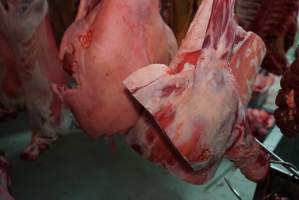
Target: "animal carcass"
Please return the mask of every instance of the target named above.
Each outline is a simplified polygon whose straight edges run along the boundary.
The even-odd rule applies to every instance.
[[[56,139],[58,133],[64,125],[68,126],[68,122],[62,103],[57,95],[51,91],[51,83],[66,84],[66,76],[62,68],[53,34],[47,14],[47,1],[43,0],[35,0],[31,1],[19,0],[13,0],[11,1],[1,1],[0,6],[0,22],[1,24],[0,31],[10,47],[15,57],[16,66],[16,70],[22,89],[23,95],[33,134],[32,142],[23,155],[23,158],[31,160],[36,158],[41,150],[45,148],[49,143]]]
[[[286,53],[293,44],[294,42],[297,29],[297,20],[299,5],[299,0],[239,0],[237,2],[236,10],[240,24],[247,30],[253,31],[261,37],[264,41],[266,45],[267,49],[267,54],[263,62],[262,67],[275,74],[280,75],[287,69],[288,65],[286,57]]]
[[[251,32],[244,31],[234,20],[234,0],[204,0],[201,5],[179,50],[169,67],[159,64],[151,65],[137,71],[127,78],[124,83],[131,93],[147,110],[128,135],[128,143],[146,158],[165,167],[181,178],[192,183],[204,183],[212,177],[221,159],[225,156],[234,162],[249,179],[256,181],[263,179],[267,174],[269,165],[267,156],[259,147],[247,127],[246,116],[246,106],[251,95],[253,82],[266,51],[264,44],[258,36]]]
[[[80,4],[76,20],[68,29],[62,40],[60,56],[65,62],[65,68],[72,76],[75,82],[75,86],[71,87],[61,84],[56,86],[56,91],[70,108],[74,114],[81,128],[87,132],[91,137],[104,136],[108,136],[117,132],[124,132],[134,125],[140,113],[140,107],[129,95],[122,83],[125,78],[131,73],[142,67],[152,63],[168,63],[176,50],[177,47],[174,35],[169,28],[163,21],[159,12],[159,0],[111,0],[91,1],[82,0]]]

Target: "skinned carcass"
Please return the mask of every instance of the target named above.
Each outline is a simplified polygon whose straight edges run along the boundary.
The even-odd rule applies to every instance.
[[[57,138],[57,133],[62,131],[64,125],[67,127],[69,123],[68,116],[64,110],[63,105],[58,96],[52,92],[51,83],[66,84],[66,76],[62,68],[62,65],[58,57],[58,52],[49,20],[47,16],[47,1],[43,0],[35,0],[31,1],[21,0],[13,0],[9,1],[1,1],[0,6],[0,19],[1,23],[0,32],[8,43],[15,57],[17,75],[21,85],[25,104],[33,134],[31,143],[25,151],[22,158],[31,160],[36,158],[41,150],[45,149],[49,144]]]
[[[297,20],[299,5],[299,0],[237,0],[236,12],[238,17],[238,21],[245,30],[249,30],[254,32],[260,36],[264,41],[266,45],[267,49],[267,54],[263,62],[262,67],[270,72],[280,76],[287,68],[288,64],[286,57],[287,52],[294,42],[297,29]]]
[[[256,181],[263,179],[267,174],[269,166],[268,157],[255,141],[247,126],[245,110],[251,95],[254,80],[266,50],[263,42],[258,36],[251,32],[246,32],[234,21],[234,0],[203,0],[201,5],[179,50],[169,67],[159,64],[151,65],[137,71],[127,78],[124,83],[131,93],[144,107],[147,111],[138,121],[128,136],[128,143],[138,152],[148,159],[166,168],[184,180],[192,183],[201,184],[209,180],[214,174],[221,159],[225,156],[237,165],[247,178]]]
[[[159,0],[103,0],[99,1],[93,0],[81,0],[76,20],[69,28],[63,38],[61,46],[60,58],[64,60],[65,68],[73,77],[76,85],[71,88],[65,85],[56,85],[56,91],[70,108],[78,122],[79,126],[84,130],[92,137],[103,136],[108,136],[114,133],[121,132],[125,132],[134,125],[140,113],[140,107],[129,95],[122,83],[123,80],[131,73],[142,67],[152,63],[168,63],[177,48],[175,38],[169,27],[163,21],[159,12]]]

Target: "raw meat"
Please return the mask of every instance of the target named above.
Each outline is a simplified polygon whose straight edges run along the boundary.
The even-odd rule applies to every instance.
[[[276,104],[278,107],[275,112],[276,123],[281,130],[284,135],[291,137],[298,136],[299,132],[299,109],[297,105],[299,105],[299,57],[291,66],[290,69],[285,72],[281,81],[281,85],[282,89],[280,90],[278,95],[276,99]]]
[[[276,77],[273,74],[269,73],[260,72],[257,76],[253,86],[253,91],[256,92],[261,93],[265,92],[272,86],[274,82]]]
[[[257,34],[262,37],[266,44],[267,48],[267,54],[265,59],[262,65],[263,68],[275,74],[280,75],[285,71],[288,66],[286,57],[286,53],[291,46],[292,46],[294,42],[297,29],[297,20],[299,5],[299,1],[297,0],[238,0],[237,8],[236,9],[240,23],[247,30],[253,31]]]
[[[152,63],[168,63],[176,50],[177,47],[174,35],[169,28],[163,21],[159,12],[159,0],[101,0],[100,3],[91,0],[89,1],[81,1],[76,19],[67,31],[62,41],[60,56],[66,63],[65,68],[73,77],[76,84],[73,88],[68,87],[62,84],[56,86],[56,91],[70,108],[74,114],[81,128],[87,132],[91,137],[104,136],[108,136],[114,133],[120,132],[124,132],[134,125],[140,113],[140,106],[129,96],[122,83],[123,80],[132,72],[142,67]]]
[[[271,114],[265,111],[260,109],[256,109],[248,108],[246,113],[249,125],[250,128],[254,136],[261,141],[264,140],[269,132],[269,128],[270,129],[274,126],[275,122],[275,120],[273,114]]]
[[[9,175],[9,171],[10,165],[7,159],[3,153],[1,153],[0,158],[0,199],[3,200],[14,200],[9,193],[8,190],[11,185],[11,178]]]
[[[51,83],[66,84],[66,77],[62,68],[62,65],[58,57],[58,53],[51,27],[47,14],[47,1],[43,0],[33,0],[29,1],[23,0],[13,0],[0,3],[0,22],[1,24],[0,31],[8,42],[15,56],[16,70],[22,87],[26,109],[28,113],[33,135],[33,139],[31,144],[25,151],[23,157],[31,160],[36,158],[39,151],[44,148],[44,145],[40,146],[40,142],[35,143],[37,137],[43,137],[56,139],[58,132],[63,132],[63,128],[67,127],[69,123],[68,116],[64,110],[62,103],[57,95],[52,92],[51,87]]]
[[[253,85],[253,92],[252,96],[248,105],[248,107],[255,108],[261,108],[267,101],[268,98],[269,100],[269,92],[273,91],[269,89],[271,88],[271,87],[279,77],[274,75],[275,74],[270,73],[263,69],[258,73],[258,74],[255,81]],[[276,94],[273,95],[276,96]]]
[[[134,73],[123,82],[131,93],[144,107],[148,112],[143,115],[128,135],[128,143],[146,158],[165,167],[181,178],[189,182],[199,184],[208,181],[213,175],[224,155],[233,161],[249,179],[257,181],[263,179],[267,173],[269,165],[268,158],[255,141],[247,127],[245,112],[247,104],[251,95],[253,82],[265,53],[265,47],[261,39],[253,33],[245,31],[234,22],[234,0],[204,0],[201,5],[179,50],[169,67],[159,64],[150,65]]]
[[[178,42],[180,44],[186,33],[198,8],[201,3],[202,0],[183,0],[185,1],[179,0],[161,0],[161,12],[163,17],[166,22],[174,32]]]

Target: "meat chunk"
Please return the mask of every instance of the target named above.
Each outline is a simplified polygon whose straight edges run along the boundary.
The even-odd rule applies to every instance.
[[[132,72],[142,67],[152,63],[168,63],[176,50],[177,47],[174,35],[161,18],[159,11],[159,0],[103,0],[99,2],[94,0],[82,1],[81,0],[76,20],[67,31],[62,41],[60,56],[66,63],[65,68],[73,77],[76,85],[71,88],[64,85],[57,85],[56,90],[64,101],[70,108],[74,114],[81,128],[87,132],[91,137],[104,136],[108,136],[114,133],[120,132],[124,132],[135,124],[140,112],[140,108],[133,99],[129,96],[122,83],[123,80]]]
[[[269,89],[273,84],[275,80],[276,76],[270,73],[268,73],[260,72],[257,76],[253,86],[253,91],[257,93],[262,93],[268,91]]]
[[[248,108],[246,114],[247,112],[248,123],[249,121],[249,126],[252,131],[253,135],[258,139],[262,141],[263,140],[264,140],[269,132],[269,128],[270,129],[274,126],[275,122],[273,114],[271,114],[261,109],[254,109]]]
[[[261,36],[265,43],[267,47],[267,54],[263,62],[262,67],[275,74],[280,75],[285,71],[288,66],[288,63],[286,57],[286,53],[293,44],[294,42],[297,30],[297,20],[299,5],[299,0],[287,0],[289,1],[281,0],[238,0],[237,7],[237,11],[240,24],[247,30],[252,31]]]
[[[34,139],[35,136],[56,138],[58,132],[62,132],[63,127],[68,125],[67,115],[65,114],[63,105],[58,96],[52,92],[51,86],[52,82],[62,84],[66,84],[66,76],[63,70],[58,56],[58,52],[49,20],[47,16],[47,1],[41,0],[26,1],[24,0],[13,0],[5,3],[1,1],[0,6],[0,20],[1,26],[0,31],[14,53],[16,65],[16,71],[22,87],[23,96],[29,117]],[[35,159],[37,154],[25,151],[31,159]],[[36,145],[39,150],[39,144],[31,143],[31,145]]]
[[[253,82],[265,53],[265,46],[261,39],[253,33],[244,31],[234,20],[234,0],[204,0],[201,5],[179,50],[169,67],[159,64],[150,65],[134,73],[127,78],[124,83],[131,93],[144,107],[147,111],[139,120],[128,136],[128,143],[146,158],[165,167],[183,179],[192,183],[204,183],[212,177],[221,159],[225,155],[234,162],[249,179],[257,181],[264,178],[267,173],[269,166],[266,155],[255,142],[247,126],[245,114],[246,106],[251,95]]]

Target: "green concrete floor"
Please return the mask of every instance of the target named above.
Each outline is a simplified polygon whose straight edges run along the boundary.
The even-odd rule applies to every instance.
[[[167,173],[166,171],[141,158],[125,145],[122,137],[116,137],[117,148],[113,152],[107,142],[103,140],[93,141],[79,131],[75,131],[68,136],[62,138],[52,146],[49,150],[45,151],[37,161],[31,162],[24,162],[19,159],[19,154],[29,141],[30,136],[27,125],[26,118],[23,116],[15,120],[0,124],[0,148],[5,150],[13,166],[12,170],[13,182],[12,192],[17,200],[169,200],[232,200],[236,199],[224,183],[223,179],[212,185],[196,186],[188,184]],[[248,181],[236,170],[227,175],[231,182],[236,186],[244,200],[251,200],[255,189],[255,184]],[[224,161],[219,170],[218,174],[230,165],[229,161]]]

